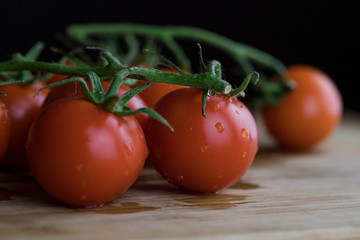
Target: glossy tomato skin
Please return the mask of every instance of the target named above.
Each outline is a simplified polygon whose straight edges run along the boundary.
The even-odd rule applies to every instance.
[[[141,171],[148,153],[142,128],[134,117],[119,117],[103,110],[101,106],[97,106],[81,98],[70,98],[58,101],[44,109],[31,127],[27,143],[27,152],[31,172],[43,189],[56,199],[66,204],[77,207],[92,207],[101,205],[117,197],[131,186],[137,178]]]
[[[155,106],[155,110],[163,116],[174,129],[174,133],[159,122],[150,119],[146,130],[147,141],[149,149],[149,159],[160,174],[170,182],[186,190],[196,192],[216,192],[228,187],[240,179],[245,173],[252,163],[258,148],[258,139],[256,123],[252,115],[243,103],[234,98],[222,95],[216,95],[207,99],[205,112],[206,120],[201,113],[201,90],[193,88],[186,88],[173,91],[162,98]]]
[[[6,151],[10,137],[11,123],[10,119],[8,115],[8,111],[4,103],[0,100],[0,162],[1,162]]]
[[[52,88],[45,101],[43,105],[44,108],[54,102],[60,99],[66,98],[70,98],[76,96],[84,96],[80,83],[70,83],[62,85]],[[138,95],[136,95],[128,102],[126,106],[133,110],[140,109],[138,108],[148,107],[144,100]],[[139,113],[135,115],[135,117],[141,125],[144,130],[145,128],[149,117],[147,114]],[[130,90],[130,88],[126,86],[121,85],[117,93],[119,96]],[[110,82],[101,82],[105,92],[107,91],[110,85]],[[91,91],[91,85],[92,84],[88,83],[89,87]]]
[[[187,88],[187,86],[174,85],[168,84],[156,83],[152,83],[151,85],[141,92],[139,94],[146,103],[150,108],[154,108],[155,105],[163,96],[172,91],[183,88]],[[175,70],[166,68],[159,69],[166,72],[177,73]],[[139,80],[137,84],[134,86],[138,86],[146,83],[143,81]]]
[[[341,120],[343,110],[342,99],[339,91],[331,79],[322,71],[314,67],[306,65],[292,65],[287,68],[286,76],[288,81],[292,81],[295,85],[295,89],[286,94],[277,107],[273,107],[267,106],[262,109],[263,118],[269,133],[281,147],[289,149],[300,150],[304,150],[312,148],[328,137],[334,131]]]
[[[7,151],[1,164],[1,167],[10,169],[21,168],[26,168],[27,164],[25,146],[27,136],[30,126],[40,111],[42,105],[47,95],[48,90],[41,91],[36,97],[35,94],[40,88],[46,86],[42,83],[33,83],[35,84],[25,85],[15,84],[0,86],[0,91],[4,92],[8,96],[0,95],[0,100],[4,102],[8,110],[9,117],[11,121],[11,130],[10,139]]]

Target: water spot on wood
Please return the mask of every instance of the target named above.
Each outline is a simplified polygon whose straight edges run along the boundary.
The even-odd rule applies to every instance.
[[[249,183],[241,181],[239,181],[237,182],[228,188],[232,189],[236,189],[249,190],[261,188],[260,187],[258,184]]]
[[[192,209],[216,210],[221,210],[236,207],[240,204],[243,204],[245,199],[246,199],[246,196],[241,195],[237,195],[225,194],[216,193],[214,194],[203,194],[193,195],[189,197],[174,199],[177,201],[185,203],[183,204],[172,204],[172,206],[180,207],[184,207]]]
[[[112,203],[108,203],[98,207],[88,208],[79,208],[73,209],[75,213],[76,212],[91,212],[101,214],[129,214],[142,212],[149,211],[153,211],[159,209],[159,207],[147,206],[141,205],[140,203],[134,202],[124,202],[122,203],[118,203],[116,204]]]

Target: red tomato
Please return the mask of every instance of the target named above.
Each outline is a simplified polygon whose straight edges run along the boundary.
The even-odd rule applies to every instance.
[[[44,109],[34,122],[30,130],[27,143],[27,151],[30,169],[38,183],[52,196],[58,200],[71,206],[82,207],[98,206],[115,198],[131,186],[137,178],[141,171],[148,153],[142,128],[134,117],[119,117],[103,110],[101,106],[97,106],[81,98],[69,98],[55,102]]]
[[[243,176],[252,163],[258,148],[258,139],[256,123],[251,113],[239,100],[223,95],[217,95],[207,98],[205,111],[206,119],[201,112],[201,100],[202,90],[193,88],[186,88],[173,91],[162,98],[155,106],[155,110],[169,122],[174,129],[174,133],[158,121],[150,119],[146,130],[147,141],[149,149],[149,159],[160,174],[170,182],[186,190],[197,192],[216,192],[233,184]]]
[[[60,99],[72,97],[77,96],[84,96],[83,92],[79,83],[76,84],[76,91],[75,88],[75,83],[71,83],[52,88],[44,103],[43,108],[56,101]],[[133,110],[135,110],[140,108],[147,107],[147,105],[143,99],[138,95],[136,95],[128,102],[126,106]],[[149,118],[148,114],[139,113],[134,116],[139,122],[144,130]],[[131,89],[122,85],[116,94],[121,95]],[[110,82],[101,82],[105,92],[107,91],[110,85]],[[88,83],[90,90],[91,88],[90,82]]]
[[[152,83],[151,85],[141,92],[139,94],[146,103],[150,108],[153,108],[158,101],[162,97],[168,93],[177,89],[186,88],[188,87],[184,86],[167,84],[156,83]],[[177,73],[178,72],[172,69],[162,68],[164,69],[159,69],[166,72],[168,72]],[[146,82],[144,81],[139,80],[137,84],[135,86],[143,85]]]
[[[305,65],[294,65],[287,68],[286,76],[288,80],[294,82],[296,87],[286,95],[281,101],[278,106],[274,107],[267,106],[262,109],[263,117],[268,130],[271,135],[281,147],[292,149],[309,149],[322,141],[332,133],[337,126],[341,119],[343,109],[341,96],[338,89],[330,78],[323,72],[316,68]]]
[[[8,115],[8,111],[4,103],[0,100],[0,161],[2,161],[2,159],[6,151],[8,144],[10,136],[11,122]]]
[[[39,112],[44,101],[47,95],[47,90],[42,91],[39,95],[34,96],[37,91],[46,85],[40,83],[33,83],[35,84],[25,85],[13,84],[0,86],[0,91],[4,92],[8,96],[0,95],[0,100],[4,102],[7,107],[10,120],[11,120],[11,130],[10,139],[7,151],[1,164],[4,168],[22,168],[27,167],[26,152],[24,147],[29,129],[33,121]]]

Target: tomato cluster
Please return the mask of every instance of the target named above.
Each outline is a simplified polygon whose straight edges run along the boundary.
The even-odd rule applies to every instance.
[[[241,178],[251,165],[258,150],[258,134],[255,119],[246,106],[235,96],[218,94],[205,96],[201,89],[162,84],[153,84],[127,103],[127,107],[133,110],[150,106],[171,124],[173,131],[160,122],[141,113],[131,116],[118,116],[105,110],[102,105],[97,105],[86,100],[81,85],[72,82],[35,94],[44,84],[40,83],[24,85],[16,84],[0,86],[0,91],[7,95],[0,95],[0,155],[1,167],[8,168],[29,167],[34,177],[44,190],[56,199],[71,206],[82,207],[100,206],[126,191],[137,179],[147,159],[167,181],[185,190],[193,192],[210,193],[216,192],[228,187]],[[277,106],[266,106],[262,109],[263,117],[270,133],[281,147],[295,149],[307,149],[313,147],[327,137],[335,128],[341,119],[342,105],[340,93],[327,75],[316,68],[302,65],[288,67],[286,74],[287,80],[295,82],[295,88],[287,93]],[[129,91],[129,87],[121,86],[116,94],[121,95]],[[105,91],[109,88],[110,82],[102,81],[101,85]],[[55,75],[51,82],[60,80],[63,76]],[[91,91],[91,83],[86,82]]]

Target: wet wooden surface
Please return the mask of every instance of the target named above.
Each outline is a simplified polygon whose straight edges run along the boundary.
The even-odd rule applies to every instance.
[[[249,239],[253,240],[264,239],[268,240],[293,239],[360,239],[360,119],[356,117],[346,117],[339,129],[329,140],[313,151],[305,153],[297,153],[280,151],[272,147],[264,133],[259,136],[263,139],[254,163],[243,179],[230,188],[213,195],[199,195],[185,193],[161,179],[151,167],[145,168],[135,185],[124,194],[101,208],[91,209],[75,209],[64,206],[58,203],[41,190],[28,172],[0,172],[0,239],[166,239]]]

